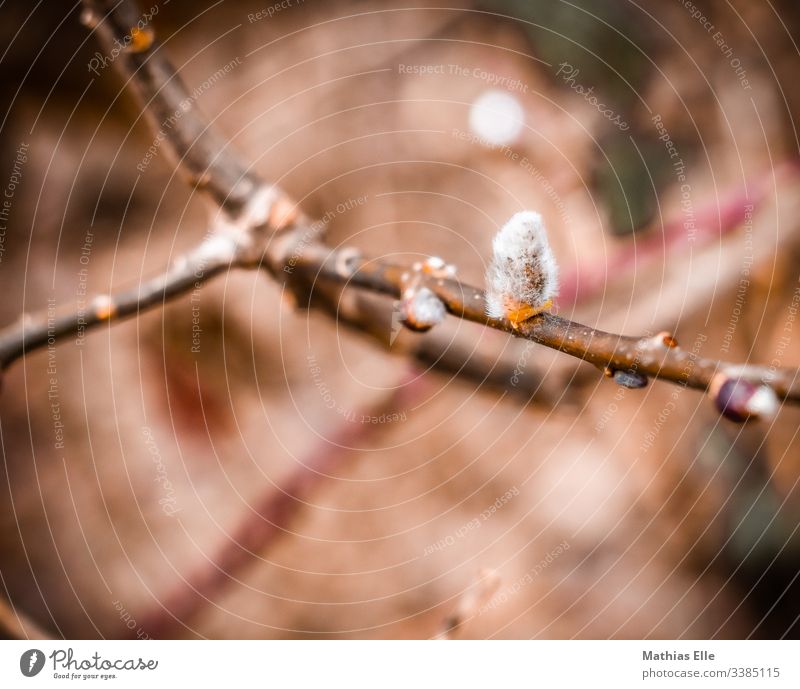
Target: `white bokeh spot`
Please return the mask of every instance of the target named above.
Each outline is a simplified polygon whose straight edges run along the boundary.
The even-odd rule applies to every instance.
[[[482,141],[488,145],[495,145],[499,146],[511,144],[517,140],[524,124],[524,110],[518,99],[508,92],[492,89],[483,92],[472,104],[469,115],[469,125],[472,132]]]

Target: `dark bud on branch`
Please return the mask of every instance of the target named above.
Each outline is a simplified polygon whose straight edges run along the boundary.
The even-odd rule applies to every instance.
[[[634,371],[628,370],[615,370],[612,375],[614,382],[623,387],[633,389],[643,388],[648,384],[648,377]]]
[[[717,408],[724,417],[740,423],[752,419],[768,420],[774,417],[779,407],[779,401],[773,389],[762,383],[735,378],[730,378],[723,374],[718,374],[712,381],[709,392]]]

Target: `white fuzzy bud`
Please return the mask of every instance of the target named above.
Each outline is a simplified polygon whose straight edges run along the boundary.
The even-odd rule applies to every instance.
[[[549,307],[558,290],[558,267],[548,241],[541,214],[525,210],[516,214],[506,223],[493,240],[493,255],[486,274],[486,293],[487,315],[494,318],[506,317],[516,324],[539,313]]]
[[[447,312],[444,305],[438,297],[427,287],[407,290],[400,303],[401,321],[407,328],[419,332],[427,331],[444,320]]]

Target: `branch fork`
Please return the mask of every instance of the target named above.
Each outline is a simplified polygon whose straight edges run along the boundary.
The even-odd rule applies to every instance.
[[[134,48],[121,53],[114,62],[133,86],[154,129],[180,107],[186,111],[165,134],[167,146],[186,173],[219,207],[210,231],[197,247],[183,255],[163,274],[123,293],[95,298],[87,315],[67,314],[48,319],[46,314],[24,319],[0,331],[0,365],[3,369],[27,352],[45,346],[50,340],[118,318],[135,315],[196,288],[199,284],[231,268],[264,269],[297,296],[297,303],[315,305],[336,318],[339,306],[330,289],[355,289],[408,300],[409,276],[414,275],[413,292],[425,298],[413,307],[434,315],[429,326],[439,323],[438,304],[453,315],[557,350],[609,372],[617,383],[640,388],[651,377],[718,395],[722,386],[711,383],[721,372],[731,379],[757,382],[757,387],[768,387],[778,400],[800,404],[798,369],[751,366],[711,360],[680,348],[672,334],[664,332],[652,337],[630,337],[603,332],[544,311],[520,323],[487,316],[485,292],[455,279],[455,271],[439,259],[431,258],[421,270],[365,257],[352,247],[331,249],[320,239],[325,225],[310,222],[288,196],[275,186],[263,182],[233,152],[225,139],[212,131],[201,116],[186,89],[152,33],[151,40],[136,40]],[[141,16],[133,0],[83,0],[87,19],[107,51],[137,27]],[[372,335],[374,327],[356,318],[347,318],[348,323]]]

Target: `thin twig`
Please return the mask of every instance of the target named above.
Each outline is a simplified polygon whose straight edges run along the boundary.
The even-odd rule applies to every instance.
[[[231,252],[205,251],[202,244],[198,249],[180,258],[165,273],[128,290],[111,295],[99,295],[92,300],[86,310],[59,314],[54,309],[35,316],[24,316],[14,325],[0,331],[0,364],[4,369],[23,354],[46,346],[66,336],[75,335],[82,336],[84,332],[109,321],[137,315],[142,311],[162,305],[168,300],[188,292],[200,284],[232,267],[236,261]]]
[[[422,366],[476,385],[482,389],[492,388],[514,396],[525,403],[551,408],[557,404],[562,406],[580,403],[578,388],[585,381],[596,378],[588,368],[578,365],[540,367],[522,347],[498,354],[487,353],[468,333],[453,333],[439,328],[425,334],[406,333],[397,319],[397,309],[387,309],[384,299],[359,290],[349,290],[338,285],[329,288],[319,281],[311,294],[311,306],[335,315],[337,322],[381,345],[393,355],[417,361]],[[525,347],[534,346],[528,342]]]
[[[762,382],[772,387],[778,397],[800,404],[799,369],[736,364],[703,357],[681,348],[670,334],[664,333],[654,337],[638,337],[613,334],[591,328],[548,313],[541,314],[515,328],[509,320],[487,317],[483,291],[450,278],[421,274],[419,284],[427,287],[437,295],[451,315],[521,337],[589,362],[604,371],[634,371],[647,376],[706,391],[717,373],[725,373],[738,378]],[[399,298],[408,280],[410,268],[379,260],[370,260],[357,256],[347,256],[317,243],[305,248],[296,258],[294,267],[304,272],[309,279],[325,279]]]
[[[408,278],[410,268],[383,261],[363,259],[348,248],[333,251],[318,240],[318,233],[279,189],[262,183],[240,162],[221,138],[211,132],[190,101],[187,112],[164,132],[178,159],[196,183],[204,189],[231,215],[233,226],[224,228],[234,238],[228,243],[208,238],[199,252],[206,262],[200,282],[231,267],[265,267],[296,292],[315,288],[320,279],[399,298]],[[420,284],[428,287],[441,299],[450,314],[550,347],[588,362],[607,372],[635,370],[639,374],[702,390],[708,390],[716,374],[722,372],[770,385],[779,397],[793,403],[800,402],[798,369],[738,365],[705,358],[675,346],[672,336],[636,337],[611,334],[544,313],[515,328],[509,321],[486,317],[483,291],[450,278],[422,274]],[[89,19],[107,48],[115,39],[134,45],[116,61],[135,86],[155,127],[185,102],[189,93],[159,49],[149,24],[143,33],[134,29],[141,18],[133,0],[84,0]],[[99,300],[83,325],[87,330],[115,317],[132,315],[197,286],[192,253],[181,270],[177,267],[137,289]],[[75,333],[82,326],[79,314],[56,315],[44,314],[0,332],[0,363],[4,368],[26,352],[39,348],[66,334]]]
[[[217,203],[234,217],[246,207],[262,183],[232,151],[228,142],[209,127],[190,94],[170,62],[162,56],[161,48],[151,24],[152,18],[142,14],[133,0],[84,0],[83,23],[93,28],[105,54],[117,54],[114,64],[126,78],[145,108],[145,114],[153,131],[164,135],[165,146],[180,163],[189,176],[190,182],[211,195]]]

